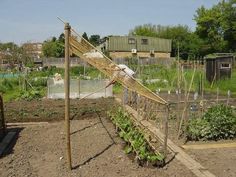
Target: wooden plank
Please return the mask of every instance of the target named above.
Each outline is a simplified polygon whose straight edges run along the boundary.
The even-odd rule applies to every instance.
[[[48,122],[16,122],[12,123],[6,123],[7,126],[21,126],[36,125],[47,125],[50,123]]]
[[[209,144],[198,144],[184,145],[180,146],[185,149],[196,149],[194,150],[208,149],[223,148],[235,148],[236,146],[236,142],[232,142],[234,143],[225,143]]]
[[[4,153],[7,148],[15,136],[16,134],[16,132],[8,132],[6,136],[4,138],[0,144],[0,156]]]
[[[178,146],[169,139],[168,139],[167,143],[168,147],[168,149],[176,154],[175,156],[177,160],[181,162],[184,165],[198,177],[215,177],[215,175],[210,172],[204,167],[199,163],[196,161],[185,152]],[[158,128],[154,126],[149,122],[147,120],[143,120],[141,116],[139,115],[138,115],[137,111],[133,110],[130,106],[126,105],[124,105],[124,107],[132,116],[133,114],[133,119],[136,120],[137,124],[140,124],[154,136],[159,139],[163,144],[164,142],[164,135]],[[120,104],[122,104],[122,103],[121,99],[117,98],[114,99]]]

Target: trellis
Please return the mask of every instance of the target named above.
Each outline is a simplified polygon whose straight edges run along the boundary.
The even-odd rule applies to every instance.
[[[138,81],[127,73],[119,66],[109,58],[91,44],[77,33],[74,29],[72,29],[68,23],[64,23],[65,25],[65,125],[67,137],[67,148],[68,164],[70,169],[72,168],[71,161],[71,155],[70,132],[70,121],[69,119],[70,115],[70,111],[69,107],[70,103],[69,96],[70,95],[69,84],[70,77],[69,74],[69,58],[72,53],[78,56],[85,61],[99,70],[107,76],[112,78],[112,80],[117,81],[129,90],[134,91],[141,96],[150,100],[156,104],[164,106],[168,113],[169,105],[167,101],[156,94],[143,85]],[[164,147],[166,153],[167,147],[168,123],[168,116],[165,120],[165,138]],[[86,54],[90,52],[97,52],[103,57],[87,57]]]

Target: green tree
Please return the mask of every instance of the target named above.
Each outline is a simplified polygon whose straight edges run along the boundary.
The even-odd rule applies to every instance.
[[[42,49],[43,53],[44,56],[47,57],[63,57],[64,55],[64,42],[65,40],[63,32],[59,37],[58,39],[55,37],[51,37],[53,38],[46,41],[44,41]]]
[[[86,32],[84,32],[82,36],[85,40],[89,41],[89,39]]]
[[[208,53],[217,52],[227,52],[236,51],[236,6],[235,8],[236,1],[234,0],[227,0],[229,1],[222,0],[222,1],[215,5],[211,8],[208,9],[203,6],[201,6],[198,10],[197,8],[196,14],[194,18],[197,24],[196,31],[200,38],[204,40],[205,45],[208,50]]]
[[[100,35],[96,35],[98,34],[94,35],[91,35],[89,39],[90,43],[94,45],[95,46],[99,45],[100,43]]]
[[[58,39],[59,42],[63,44],[65,43],[65,37],[64,33],[61,33]]]

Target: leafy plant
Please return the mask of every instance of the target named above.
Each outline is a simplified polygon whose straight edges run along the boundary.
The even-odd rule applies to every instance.
[[[114,113],[110,112],[109,113],[109,117],[110,115],[112,121],[118,128],[119,132],[119,136],[127,142],[127,144],[124,150],[127,154],[128,154],[132,152],[136,153],[137,156],[139,160],[144,161],[148,161],[153,163],[162,162],[163,164],[165,156],[160,153],[155,154],[145,139],[143,134],[134,126],[131,120],[129,115],[120,108]]]
[[[38,90],[30,90],[28,91],[22,91],[20,95],[20,99],[24,99],[25,100],[30,101],[34,99],[37,99],[42,98],[43,94],[42,91]]]
[[[234,110],[231,107],[227,106],[220,104],[222,105],[217,105],[212,107],[205,113],[201,119],[191,119],[187,127],[187,138],[191,140],[201,140],[199,139],[208,140],[213,140],[226,139],[235,138],[236,136],[236,118]]]

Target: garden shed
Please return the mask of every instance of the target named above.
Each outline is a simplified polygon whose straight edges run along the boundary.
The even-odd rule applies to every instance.
[[[213,58],[206,58],[206,77],[209,82],[213,82],[214,80],[218,80],[226,78],[231,78],[232,69],[233,61],[233,56],[231,55],[227,55],[229,56],[217,56]]]

